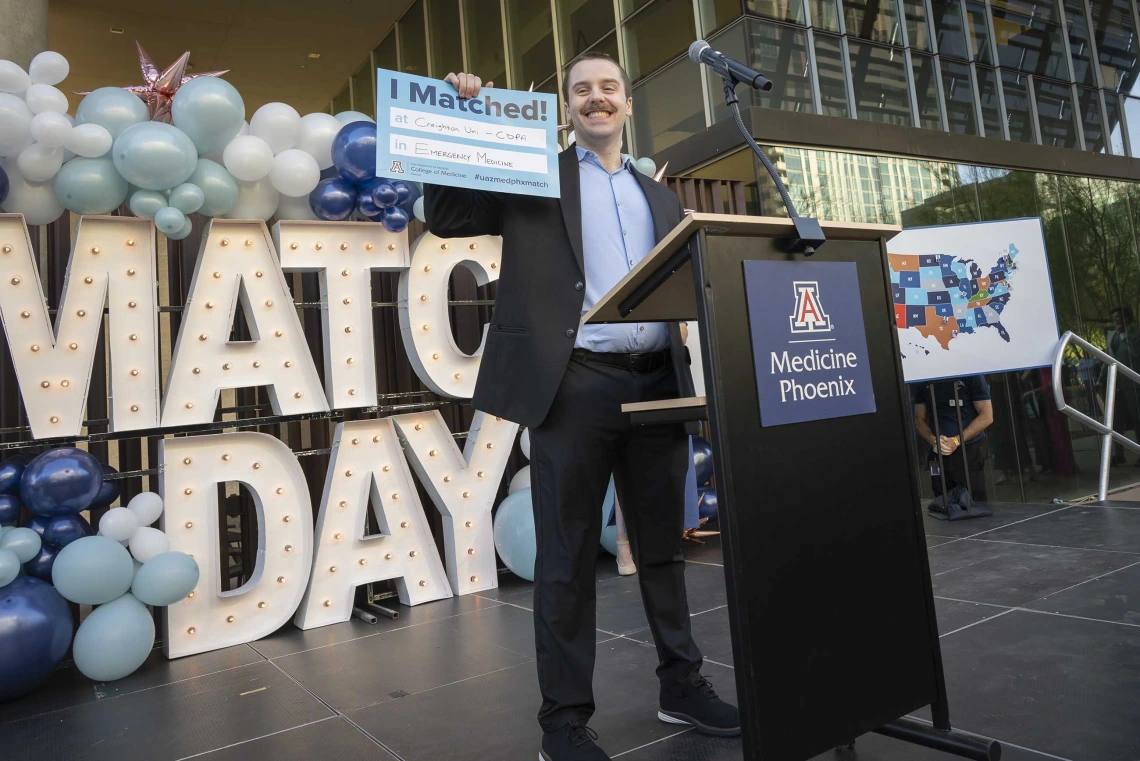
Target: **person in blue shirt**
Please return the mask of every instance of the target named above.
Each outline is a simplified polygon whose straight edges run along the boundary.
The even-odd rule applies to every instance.
[[[915,432],[930,446],[928,458],[933,490],[936,495],[942,495],[942,479],[937,470],[939,466],[937,452],[941,451],[947,489],[953,491],[956,486],[966,486],[967,463],[972,498],[979,503],[987,499],[984,470],[988,452],[985,431],[993,422],[993,410],[989,387],[983,375],[934,382],[934,402],[930,398],[930,384],[918,384],[914,391]],[[958,449],[965,445],[965,464]],[[935,417],[937,421],[937,435],[935,431]],[[957,403],[954,397],[957,388]]]

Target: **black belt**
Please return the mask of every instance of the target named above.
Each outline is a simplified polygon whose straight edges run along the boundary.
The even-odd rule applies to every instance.
[[[582,361],[608,365],[636,372],[650,372],[670,366],[672,362],[671,352],[667,350],[649,353],[608,353],[597,352],[581,349],[575,349],[572,354],[573,358]]]

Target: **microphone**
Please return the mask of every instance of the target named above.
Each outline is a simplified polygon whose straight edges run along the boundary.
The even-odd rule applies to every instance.
[[[762,74],[712,48],[708,42],[698,39],[692,43],[689,49],[689,57],[694,63],[707,65],[723,77],[727,78],[735,82],[746,84],[755,89],[766,91],[772,89],[772,82]]]

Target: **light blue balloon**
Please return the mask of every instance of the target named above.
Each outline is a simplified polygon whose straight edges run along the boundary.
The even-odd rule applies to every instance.
[[[6,586],[10,583],[19,575],[22,565],[18,557],[14,553],[7,549],[0,549],[0,588]]]
[[[132,213],[141,218],[149,220],[153,220],[158,211],[168,206],[166,197],[160,192],[148,190],[138,190],[130,198],[129,207]]]
[[[204,202],[198,212],[204,216],[218,217],[230,212],[236,204],[239,196],[239,188],[235,179],[223,166],[209,159],[199,159],[193,172],[187,181],[200,188],[204,194]]]
[[[99,535],[79,538],[60,550],[52,569],[52,583],[64,598],[77,604],[100,605],[120,597],[129,590],[133,579],[134,569],[130,553],[118,541]]]
[[[652,177],[656,171],[656,166],[654,161],[648,157],[643,157],[638,159],[634,162],[634,166],[638,171],[647,176]]]
[[[75,119],[76,126],[87,123],[99,124],[109,131],[114,141],[125,129],[133,125],[149,121],[150,116],[147,107],[139,97],[123,89],[111,87],[102,87],[84,97],[77,107]]]
[[[417,220],[426,224],[426,217],[424,207],[424,197],[418,197],[413,204],[413,213]]]
[[[183,240],[189,236],[193,229],[192,221],[187,217],[186,220],[182,227],[177,231],[166,236],[171,240]]]
[[[530,488],[526,488],[509,495],[500,503],[494,517],[493,531],[496,550],[506,566],[515,574],[528,581],[534,581],[536,550],[536,537],[532,503],[532,492]]]
[[[600,543],[605,550],[616,557],[617,553],[617,530],[615,510],[615,486],[612,476],[602,505],[602,528]]]
[[[345,111],[335,114],[335,117],[340,121],[343,126],[353,122],[364,121],[375,123],[375,120],[362,112],[349,110],[351,111]]]
[[[154,218],[155,226],[164,234],[168,236],[180,231],[187,220],[186,216],[176,208],[169,206],[158,211]]]
[[[184,183],[171,190],[168,200],[169,205],[186,214],[190,214],[199,210],[205,202],[205,195],[201,188],[191,183]]]
[[[105,682],[120,679],[134,672],[146,661],[152,650],[155,638],[154,621],[144,604],[128,593],[95,609],[80,625],[72,645],[74,663],[81,673],[94,681]]]
[[[130,592],[144,604],[155,606],[167,606],[185,598],[197,585],[199,578],[199,569],[194,559],[184,553],[173,551],[159,554],[148,561],[137,572]]]
[[[194,144],[185,133],[173,126],[159,122],[145,122],[130,126],[122,132],[113,144],[112,154],[115,167],[127,181],[141,188],[152,190],[164,190],[172,188],[186,181],[195,170],[198,157]]]
[[[245,105],[237,89],[227,81],[216,77],[198,77],[182,85],[176,93],[172,102],[171,114],[173,125],[184,131],[194,144],[200,155],[222,149],[241,129],[245,116]]]
[[[0,539],[0,549],[7,550],[14,554],[18,559],[20,563],[28,563],[41,551],[42,541],[38,533],[29,528],[15,528],[5,533]]]
[[[53,186],[55,194],[64,207],[79,215],[107,214],[118,208],[127,197],[128,183],[117,171],[112,160],[106,157],[93,158],[77,157],[66,163],[56,175]]]

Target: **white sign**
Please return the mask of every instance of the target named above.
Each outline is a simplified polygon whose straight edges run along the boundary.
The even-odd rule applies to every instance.
[[[1004,221],[916,228],[903,231],[887,243],[895,314],[905,380],[909,383],[1049,366],[1059,336],[1041,219],[1033,218]]]

